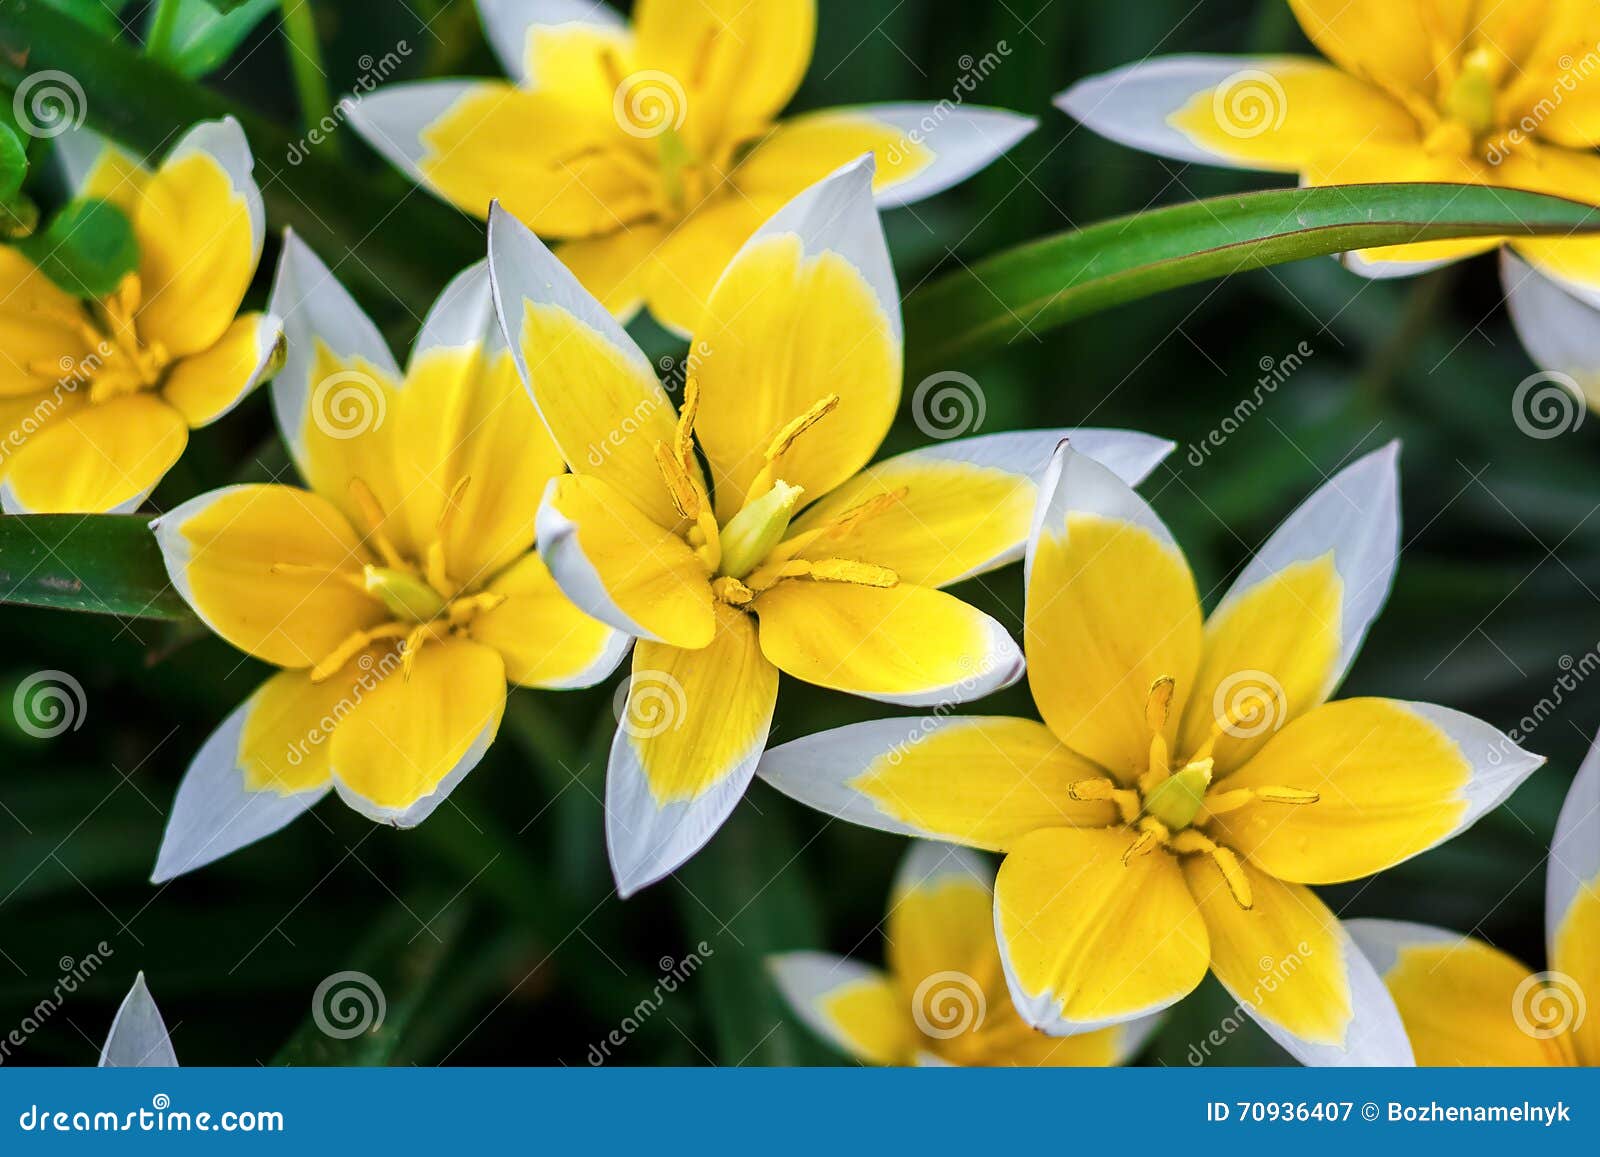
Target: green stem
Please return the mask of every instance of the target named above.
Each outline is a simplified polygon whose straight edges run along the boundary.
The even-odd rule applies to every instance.
[[[332,100],[315,27],[315,16],[310,0],[291,0],[284,6],[283,27],[290,46],[289,58],[302,118],[302,127],[309,130],[332,108]],[[322,143],[331,145],[332,135],[328,134]]]
[[[181,0],[158,0],[146,35],[145,48],[146,54],[157,59],[165,59],[170,54],[173,38],[176,30]]]

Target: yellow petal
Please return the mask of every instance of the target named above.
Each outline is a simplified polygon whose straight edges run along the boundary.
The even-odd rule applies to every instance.
[[[1590,150],[1574,150],[1547,146],[1530,155],[1520,151],[1507,158],[1497,169],[1501,183],[1567,197],[1590,203],[1600,203],[1600,159]],[[1600,242],[1592,239],[1551,237],[1518,239],[1513,242],[1514,249],[1544,274],[1577,287],[1585,292],[1591,304],[1600,303]]]
[[[87,317],[78,302],[54,285],[35,265],[14,248],[0,244],[0,348],[6,352],[0,359],[0,398],[30,394],[52,388],[65,396],[77,392],[80,362],[92,351],[78,324]]]
[[[1324,903],[1306,887],[1281,882],[1245,863],[1252,907],[1242,909],[1212,858],[1191,855],[1183,860],[1184,874],[1209,933],[1211,967],[1230,994],[1280,1044],[1307,1065],[1410,1065],[1411,1052],[1398,1014],[1377,973]]]
[[[915,1055],[913,1026],[899,988],[883,972],[844,958],[820,952],[801,951],[777,955],[767,961],[775,984],[797,1016],[821,1037],[852,1058],[868,1064],[903,1065],[911,1063]]]
[[[1057,829],[1034,831],[1017,843],[1002,865],[996,884],[996,926],[1011,993],[1023,1020],[1052,1034],[1067,1035],[1127,1021],[1169,1006],[1193,990],[1204,976],[1210,960],[1206,928],[1174,857],[1159,851],[1122,862],[1133,835],[1125,829]]]
[[[470,624],[470,637],[498,651],[505,662],[507,678],[516,685],[550,688],[587,687],[609,675],[625,653],[629,638],[581,612],[563,595],[538,555],[530,553],[499,574],[487,590],[506,597],[505,603],[477,615]]]
[[[263,223],[260,195],[250,174],[251,156],[240,127],[231,120],[203,124],[189,133],[143,186],[133,224],[141,250],[140,269],[142,300],[137,319],[142,340],[162,342],[170,356],[186,356],[212,347],[226,332],[255,273],[261,250]]]
[[[464,210],[483,217],[496,197],[510,213],[544,236],[564,238],[590,237],[609,233],[654,213],[657,195],[651,175],[654,141],[636,139],[620,129],[609,105],[597,108],[574,104],[551,92],[522,90],[506,83],[489,81],[466,84],[443,111],[412,131],[421,147],[415,164],[421,176],[437,193]],[[406,126],[383,121],[385,133],[405,133]],[[380,106],[368,111],[369,120],[382,116],[388,111]]]
[[[215,345],[177,362],[168,373],[161,391],[166,400],[177,409],[191,427],[203,426],[223,416],[239,403],[269,372],[275,358],[281,356],[279,346],[283,339],[281,324],[269,314],[249,313],[238,317]]]
[[[1462,20],[1446,20],[1443,6],[1418,0],[1290,0],[1290,5],[1307,37],[1331,60],[1346,71],[1388,89],[1432,96],[1438,83],[1436,71],[1442,57],[1456,50],[1463,38]]]
[[[897,126],[856,111],[827,110],[796,117],[779,124],[740,163],[733,177],[743,191],[772,194],[787,199],[865,153],[874,153],[876,163],[873,191],[879,191],[914,178],[933,163],[934,153]]]
[[[180,457],[187,443],[187,426],[177,410],[148,394],[133,394],[101,404],[75,408],[28,438],[12,459],[2,484],[6,511],[13,513],[93,513],[134,510]]]
[[[380,603],[357,590],[347,579],[359,576],[367,557],[358,537],[335,507],[311,492],[280,485],[249,485],[226,488],[195,498],[158,519],[154,527],[173,584],[204,622],[230,643],[263,660],[282,667],[309,668],[323,659],[353,632],[374,626],[388,616]]]
[[[1551,931],[1554,948],[1550,963],[1553,973],[1548,982],[1558,992],[1547,1010],[1573,1030],[1573,1043],[1582,1064],[1600,1065],[1600,1019],[1594,1011],[1592,994],[1600,991],[1600,876],[1595,876],[1572,902],[1559,926]],[[1582,996],[1590,1001],[1589,1013],[1580,1024],[1575,1018],[1576,1002]]]
[[[1559,815],[1547,865],[1546,902],[1546,934],[1551,986],[1565,990],[1555,994],[1558,1002],[1564,1000],[1569,1010],[1576,1010],[1575,994],[1585,994],[1590,1008],[1583,1024],[1572,1023],[1574,1043],[1583,1064],[1600,1065],[1600,1017],[1596,1011],[1596,994],[1600,992],[1600,747],[1592,747],[1574,780]],[[1559,1012],[1559,1002],[1550,1009]]]
[[[472,586],[484,582],[533,547],[538,504],[548,481],[564,469],[560,455],[524,390],[509,351],[469,345],[428,349],[413,359],[402,390],[394,397],[393,452],[411,542],[426,543],[435,538],[441,519],[447,519],[443,555],[451,581]]]
[[[1178,752],[1195,752],[1220,724],[1224,724],[1214,752],[1219,776],[1241,765],[1285,723],[1326,700],[1350,665],[1369,627],[1388,595],[1399,547],[1397,445],[1391,444],[1341,470],[1295,510],[1264,544],[1206,622],[1203,660],[1184,714]]]
[[[1349,921],[1348,930],[1382,977],[1397,1006],[1419,1066],[1494,1066],[1539,1067],[1570,1062],[1563,1036],[1539,1037],[1524,1030],[1517,1019],[1542,1032],[1543,1028],[1527,1017],[1534,1001],[1542,999],[1537,981],[1523,963],[1479,940],[1435,927],[1382,920]]]
[[[539,550],[565,594],[590,615],[636,637],[693,649],[707,646],[716,630],[712,595],[707,569],[682,538],[656,524],[601,478],[582,475],[562,475],[552,480],[539,516]]]
[[[714,290],[722,274],[742,246],[785,202],[782,196],[732,193],[725,195],[713,194],[655,241],[646,289],[646,302],[656,321],[686,338],[700,329]]]
[[[778,431],[831,394],[840,397],[839,407],[797,439],[782,457],[774,473],[815,500],[865,466],[887,431],[899,401],[902,354],[897,319],[887,315],[871,283],[857,265],[834,250],[809,255],[799,235],[781,234],[750,242],[723,275],[696,336],[701,402],[697,433],[711,465],[720,517],[732,517],[766,464],[765,455]]]
[[[666,235],[664,227],[651,223],[638,223],[606,235],[568,241],[558,247],[556,254],[583,286],[609,312],[623,322],[631,319],[644,302],[655,274],[655,253]]]
[[[1044,720],[1062,741],[1127,783],[1145,770],[1151,745],[1145,706],[1154,682],[1174,678],[1177,695],[1165,729],[1170,743],[1200,658],[1201,620],[1197,591],[1186,560],[1154,512],[1108,469],[1064,446],[1041,489],[1040,511],[1028,552],[1025,639],[1031,689]]]
[[[762,653],[785,673],[820,686],[906,705],[966,702],[1016,681],[1022,672],[1022,656],[1000,623],[948,594],[906,584],[885,588],[850,583],[789,579],[759,595],[754,605],[759,620]]]
[[[640,642],[635,648],[627,699],[612,748],[607,775],[607,845],[619,889],[625,896],[675,870],[719,828],[745,791],[766,741],[778,687],[777,670],[760,655],[753,624],[746,614],[720,603],[716,607],[716,634],[707,647],[691,651],[653,642]]]
[[[496,651],[465,639],[422,644],[408,673],[400,668],[387,669],[334,731],[331,754],[336,789],[348,804],[375,820],[406,828],[422,821],[477,762],[495,737],[504,709],[506,693],[505,667]]]
[[[1593,90],[1596,48],[1600,45],[1600,13],[1583,0],[1553,0],[1549,3],[1511,6],[1509,11],[1496,14],[1514,26],[1512,31],[1533,42],[1523,53],[1511,57],[1520,63],[1503,98],[1503,115],[1514,123],[1526,117],[1540,139],[1574,148],[1590,148],[1600,143],[1600,100]]]
[[[764,779],[779,790],[828,814],[871,827],[993,850],[1006,850],[1028,832],[1046,827],[1105,826],[1117,818],[1109,801],[1078,802],[1069,795],[1071,784],[1104,775],[1099,769],[1062,746],[1042,725],[1030,720],[1001,717],[932,717],[921,719],[894,719],[855,724],[796,740],[768,751],[759,770]]]
[[[640,0],[633,13],[638,68],[668,73],[685,97],[682,134],[696,153],[761,127],[786,104],[801,81],[811,57],[815,33],[815,0],[765,0],[757,5],[744,0],[706,0],[688,7],[670,0]]]
[[[658,443],[673,445],[677,415],[651,364],[628,335],[536,237],[503,212],[490,220],[490,264],[501,317],[516,336],[512,346],[525,384],[566,462],[576,471],[602,479],[661,527],[676,527],[681,520],[660,473],[654,450]]]
[[[1308,883],[1334,883],[1358,878],[1392,866],[1435,845],[1466,827],[1503,799],[1544,760],[1520,750],[1510,739],[1485,723],[1446,708],[1382,699],[1351,699],[1321,705],[1277,732],[1251,761],[1225,779],[1226,790],[1285,786],[1318,793],[1318,802],[1294,805],[1256,801],[1214,819],[1211,835],[1237,849],[1259,868],[1282,879]]]

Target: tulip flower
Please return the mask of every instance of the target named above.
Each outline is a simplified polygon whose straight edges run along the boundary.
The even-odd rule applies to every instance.
[[[1369,455],[1334,476],[1274,533],[1207,618],[1185,557],[1154,511],[1114,474],[1069,446],[1060,449],[1043,484],[1026,560],[1025,640],[1030,686],[1044,722],[1000,717],[893,719],[850,726],[778,746],[762,762],[762,778],[803,803],[868,826],[1006,853],[994,892],[999,947],[1013,998],[1026,1022],[1060,1036],[1091,1031],[1155,1013],[1189,994],[1209,970],[1276,1041],[1309,1064],[1406,1064],[1412,1057],[1391,998],[1330,909],[1308,886],[1364,878],[1440,844],[1498,804],[1542,762],[1481,721],[1443,707],[1378,698],[1329,701],[1387,595],[1398,554],[1398,483],[1393,446]]]
[[[716,831],[742,796],[766,742],[781,672],[819,686],[896,703],[930,705],[979,697],[1020,677],[1023,657],[1002,624],[938,588],[1019,558],[1040,473],[1063,430],[957,439],[868,466],[898,410],[903,337],[896,286],[872,197],[870,156],[817,183],[764,224],[723,274],[691,347],[682,406],[676,410],[648,361],[618,324],[533,234],[502,209],[490,213],[490,265],[502,323],[529,390],[573,473],[552,480],[539,516],[539,549],[557,583],[586,612],[637,639],[627,707],[610,753],[606,805],[608,847],[619,888],[626,895],[674,870]],[[1146,435],[1091,430],[1075,436],[1136,482],[1171,448]]]
[[[1580,768],[1559,815],[1547,865],[1546,894],[1547,971],[1536,973],[1517,959],[1479,939],[1428,925],[1382,920],[1351,920],[1347,927],[1385,980],[1397,1006],[1420,1066],[1600,1066],[1600,912],[1600,745],[1597,741]]]
[[[282,325],[271,313],[238,312],[262,254],[264,215],[249,146],[237,122],[229,118],[196,125],[181,137],[154,171],[85,134],[75,134],[66,150],[69,175],[82,197],[109,201],[126,215],[138,248],[137,267],[101,298],[84,299],[67,292],[16,247],[0,245],[0,500],[6,513],[125,512],[135,510],[184,452],[190,429],[206,426],[229,412],[282,361]]]
[[[580,613],[559,591],[533,548],[538,498],[562,462],[523,392],[494,320],[486,268],[481,262],[456,276],[429,313],[403,372],[372,323],[308,246],[288,235],[271,298],[289,333],[289,359],[272,387],[277,419],[306,487],[278,484],[234,485],[194,498],[153,523],[172,583],[204,623],[240,650],[279,668],[204,744],[179,787],[156,867],[157,882],[188,871],[281,828],[332,791],[372,820],[409,828],[425,819],[479,761],[496,735],[510,685],[557,689],[592,685],[607,676],[626,654],[629,638]]]
[[[1051,1066],[1117,1065],[1136,1054],[1157,1018],[1072,1037],[1049,1037],[1024,1024],[1011,1003],[995,942],[992,908],[993,870],[971,851],[918,841],[907,851],[896,879],[885,924],[887,971],[821,952],[794,952],[773,957],[768,964],[785,999],[807,1025],[844,1053],[867,1065]]]
[[[430,80],[387,85],[350,103],[351,122],[373,146],[424,186],[465,211],[483,215],[492,199],[547,240],[593,296],[624,321],[644,303],[661,323],[684,334],[693,331],[722,269],[757,226],[803,189],[866,151],[878,156],[876,191],[881,206],[906,205],[954,185],[1000,156],[1035,127],[1032,118],[964,104],[964,98],[1004,57],[994,52],[971,64],[951,100],[843,107],[780,118],[812,60],[816,0],[639,0],[630,21],[594,0],[478,0],[485,33],[512,80]]]

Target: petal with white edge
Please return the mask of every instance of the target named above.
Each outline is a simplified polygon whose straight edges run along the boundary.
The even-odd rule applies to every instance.
[[[865,1063],[881,1065],[905,1064],[911,1057],[912,1042],[916,1035],[908,1011],[888,977],[877,969],[846,958],[815,951],[798,951],[768,957],[767,967],[787,1004],[808,1028],[845,1054]]]
[[[616,10],[600,0],[477,0],[477,7],[485,36],[507,74],[517,80],[537,87],[538,79],[529,72],[530,36],[538,26],[579,25],[606,32],[621,32],[626,24]]]
[[[691,651],[649,641],[636,644],[626,700],[611,748],[606,785],[606,844],[619,895],[625,898],[670,873],[692,856],[724,823],[747,788],[766,743],[778,690],[778,672],[760,654],[753,621],[744,613],[719,602],[715,637],[705,648]]]
[[[1568,426],[1575,426],[1577,414],[1571,407],[1583,400],[1592,406],[1600,403],[1600,310],[1532,267],[1507,248],[1501,254],[1502,283],[1508,310],[1518,334],[1531,359],[1552,379],[1549,385],[1565,389],[1569,397],[1563,400],[1559,394],[1548,395],[1562,405],[1548,412],[1551,418],[1564,418]],[[1539,384],[1530,377],[1530,384],[1520,387],[1514,402],[1519,408],[1519,416],[1538,423],[1542,431],[1546,425],[1539,392],[1528,398],[1525,393]]]
[[[1107,801],[1073,801],[1068,788],[1074,783],[1103,776],[1101,770],[1065,748],[1039,722],[1017,718],[948,715],[898,718],[858,723],[794,740],[766,752],[758,772],[769,785],[794,799],[829,815],[878,830],[1001,851],[1034,829],[1063,826],[1104,826],[1116,821],[1115,811]]]
[[[1226,989],[1278,1044],[1307,1066],[1412,1066],[1414,1057],[1397,1008],[1378,973],[1331,910],[1309,888],[1280,881],[1245,862],[1242,871],[1249,884],[1251,908],[1243,908],[1212,858],[1194,855],[1183,860],[1185,876],[1204,919],[1211,945],[1211,968]]]
[[[937,443],[870,465],[807,508],[791,527],[790,537],[828,526],[871,500],[883,505],[866,518],[844,520],[800,556],[806,558],[846,557],[891,568],[903,582],[942,587],[1014,562],[1023,556],[1041,481],[1056,447],[1064,440],[1110,468],[1132,486],[1140,483],[1173,448],[1172,442],[1132,431],[1058,429],[992,434]],[[970,405],[978,401],[953,378],[950,383]]]
[[[1239,697],[1260,693],[1262,716],[1249,715],[1249,724],[1226,727],[1214,750],[1219,774],[1236,768],[1268,740],[1271,731],[1325,701],[1340,684],[1390,591],[1400,546],[1398,443],[1391,443],[1338,472],[1291,513],[1255,555],[1207,619],[1204,655],[1184,716],[1178,750],[1196,751],[1231,709],[1254,710]]]
[[[178,1067],[178,1062],[164,1021],[149,991],[142,970],[118,1009],[100,1056],[99,1067]]]
[[[304,476],[311,477],[307,461],[307,426],[312,417],[313,391],[321,384],[317,366],[323,349],[339,365],[370,368],[374,374],[398,382],[401,372],[378,329],[322,260],[294,233],[286,229],[269,305],[270,311],[283,320],[288,352],[283,367],[272,382],[272,399],[279,426]]]

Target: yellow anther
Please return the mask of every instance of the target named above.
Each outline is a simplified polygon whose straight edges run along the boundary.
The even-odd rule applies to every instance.
[[[372,489],[360,477],[352,477],[348,484],[349,491],[361,514],[368,535],[387,566],[399,570],[409,569],[383,529],[387,516]]]
[[[508,597],[500,593],[484,591],[477,594],[454,600],[448,605],[447,616],[451,626],[463,626],[478,614],[492,610],[504,603]]]
[[[697,417],[700,398],[700,389],[697,378],[691,375],[686,377],[684,396],[675,429],[675,448],[681,460],[687,465],[693,455],[693,431]]]
[[[893,570],[875,565],[842,559],[825,559],[811,563],[809,572],[811,577],[820,581],[840,582],[882,588],[891,588],[899,583],[898,575]]]
[[[712,581],[712,592],[717,599],[732,606],[747,606],[755,597],[755,592],[738,579],[731,576],[720,576]]]
[[[1248,910],[1253,907],[1253,896],[1250,882],[1237,855],[1232,849],[1219,845],[1210,851],[1210,855],[1219,868],[1228,887],[1236,903],[1241,909]]]
[[[1163,731],[1168,721],[1175,690],[1175,678],[1166,675],[1153,681],[1147,693],[1144,710],[1146,727],[1155,732]]]
[[[658,467],[674,505],[682,517],[692,520],[698,520],[702,508],[697,490],[691,476],[674,450],[665,443],[658,441],[653,448]]]
[[[1320,793],[1310,790],[1284,786],[1270,785],[1254,788],[1254,795],[1263,802],[1294,805],[1314,804],[1320,801]]]
[[[309,678],[314,683],[321,682],[335,674],[347,663],[370,644],[381,639],[402,638],[412,630],[408,623],[390,622],[368,630],[355,632],[348,636],[310,671]]]
[[[1139,832],[1124,852],[1121,858],[1123,864],[1128,865],[1135,856],[1147,854],[1159,844],[1160,838],[1155,832],[1147,830]]]
[[[830,394],[817,401],[806,411],[782,427],[773,438],[765,454],[765,465],[752,483],[745,497],[746,503],[761,496],[773,485],[780,460],[804,432],[838,407],[841,398],[836,394]]]
[[[1118,787],[1112,780],[1104,778],[1093,778],[1069,783],[1067,790],[1069,798],[1079,802],[1111,801],[1116,805],[1123,821],[1132,825],[1139,817],[1142,808],[1139,794],[1131,789]]]

